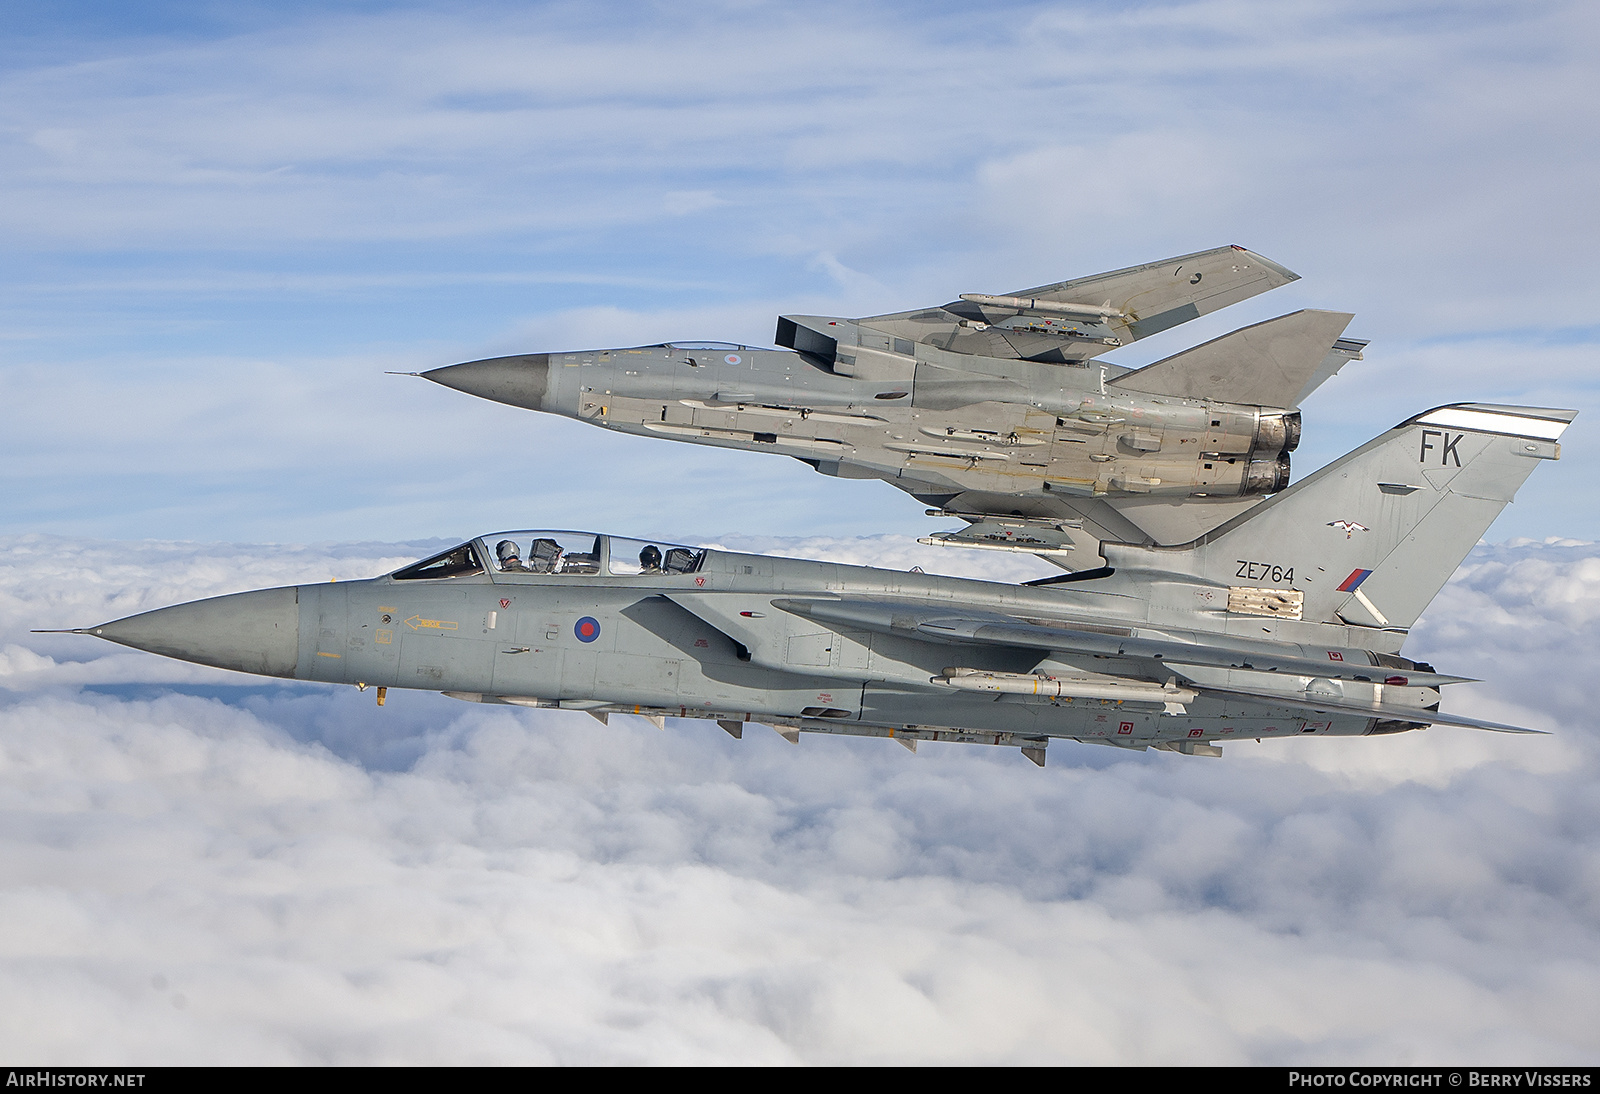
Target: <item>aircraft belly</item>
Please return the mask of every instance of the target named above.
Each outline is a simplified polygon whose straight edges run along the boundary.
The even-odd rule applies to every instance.
[[[947,410],[889,402],[810,407],[790,405],[784,392],[718,392],[716,386],[739,386],[734,379],[706,376],[698,398],[644,397],[591,392],[577,417],[623,432],[741,450],[782,454],[808,461],[831,474],[884,479],[914,494],[981,493],[1013,498],[1064,495],[1068,497],[1232,497],[1242,493],[1250,465],[1248,451],[1254,426],[1240,424],[1234,411],[1189,405],[1147,406],[1139,403],[1065,399],[1066,418],[1019,403],[984,401]],[[736,394],[748,395],[750,403],[730,402]],[[1213,415],[1222,424],[1215,430],[1208,425]]]
[[[1122,737],[1130,741],[1182,736],[1177,726],[1167,733],[1162,721],[1171,721],[1154,704],[1143,704],[1139,711],[1113,701],[1087,700],[1064,700],[1057,702],[1006,701],[1011,697],[980,696],[960,693],[913,692],[880,685],[868,685],[864,693],[862,721],[886,725],[950,728],[972,731],[1077,739],[1092,737]]]
[[[1165,714],[1157,705],[1081,698],[1043,701],[1010,695],[1000,696],[909,691],[886,684],[868,684],[864,691],[861,720],[865,724],[904,728],[952,729],[966,732],[1050,737],[1140,746],[1159,741],[1223,742],[1230,739],[1277,738],[1302,735],[1363,735],[1370,731],[1370,718],[1318,713],[1303,709],[1203,695],[1179,714]]]

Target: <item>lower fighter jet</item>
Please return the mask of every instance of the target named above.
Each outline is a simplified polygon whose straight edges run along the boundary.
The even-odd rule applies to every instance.
[[[174,658],[267,676],[368,686],[430,690],[471,701],[646,716],[712,718],[737,738],[746,722],[766,722],[794,741],[803,732],[891,737],[911,748],[927,740],[1011,745],[1041,765],[1052,738],[1216,756],[1221,742],[1242,738],[1384,734],[1435,724],[1535,733],[1439,710],[1441,685],[1464,681],[1398,655],[1408,630],[1539,461],[1559,458],[1558,440],[1575,411],[1458,403],[1415,416],[1221,527],[1182,547],[1104,544],[1106,566],[1016,585],[738,553],[600,534],[528,530],[482,536],[382,577],[241,593],[170,607],[75,631]]]

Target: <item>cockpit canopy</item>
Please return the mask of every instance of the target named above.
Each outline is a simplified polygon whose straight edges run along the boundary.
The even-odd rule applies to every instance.
[[[753,347],[742,344],[721,341],[697,340],[662,343],[653,348],[666,348],[682,350],[747,350]]]
[[[656,541],[636,540],[587,532],[540,530],[516,530],[484,536],[395,571],[390,577],[397,581],[464,577],[489,572],[494,580],[510,575],[584,575],[625,577],[692,574],[703,565],[707,550]]]

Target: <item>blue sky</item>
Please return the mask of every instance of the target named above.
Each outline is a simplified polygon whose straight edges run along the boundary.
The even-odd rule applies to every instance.
[[[796,463],[613,437],[384,375],[493,354],[701,337],[768,341],[778,310],[865,314],[1023,286],[1238,241],[1301,272],[1304,280],[1116,356],[1131,365],[1298,306],[1350,309],[1373,349],[1307,406],[1306,470],[1418,410],[1450,400],[1491,399],[1591,408],[1594,311],[1595,18],[1584,5],[1205,4],[1012,4],[979,21],[956,5],[384,5],[55,7],[20,24],[0,68],[1,381],[8,392],[0,531],[306,542],[453,535],[510,523],[618,527],[671,535],[915,532],[934,527],[914,501],[871,483],[828,481]],[[1592,480],[1600,459],[1580,419],[1561,466],[1536,479],[1490,536],[1600,536]]]

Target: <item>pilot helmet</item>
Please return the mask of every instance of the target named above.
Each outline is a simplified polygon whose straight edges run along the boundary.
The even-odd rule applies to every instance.
[[[659,548],[654,545],[647,545],[640,552],[640,564],[645,569],[659,569],[662,561],[662,554]]]
[[[499,542],[496,547],[496,555],[502,564],[514,561],[520,561],[519,549],[514,541],[507,539]]]

